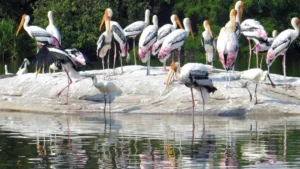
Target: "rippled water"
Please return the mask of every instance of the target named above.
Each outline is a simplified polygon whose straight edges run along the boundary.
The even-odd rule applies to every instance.
[[[78,115],[60,114],[55,115],[47,114],[15,113],[7,113],[1,112],[0,117],[0,169],[13,168],[55,168],[59,169],[66,168],[227,168],[299,168],[300,156],[300,122],[298,117],[263,117],[251,118],[205,117],[206,125],[205,131],[202,130],[202,116],[195,116],[195,129],[192,125],[192,117],[188,115],[148,115],[126,114],[112,114],[106,113],[106,117],[101,113],[83,113]]]

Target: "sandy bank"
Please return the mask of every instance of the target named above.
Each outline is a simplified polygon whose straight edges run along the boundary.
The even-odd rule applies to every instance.
[[[3,111],[19,111],[38,112],[59,113],[70,112],[74,113],[83,111],[92,112],[102,111],[104,107],[103,100],[103,96],[92,84],[91,78],[85,78],[78,80],[74,80],[70,88],[70,97],[68,105],[64,105],[66,93],[67,89],[61,97],[57,98],[56,95],[67,83],[67,78],[65,72],[61,72],[53,74],[40,74],[37,78],[33,72],[22,76],[6,77],[0,78],[0,109]],[[286,91],[283,87],[283,76],[272,74],[270,75],[277,87],[273,89],[268,81],[260,83],[258,90],[258,100],[259,104],[254,105],[254,101],[250,102],[248,93],[246,89],[241,87],[242,80],[239,79],[240,71],[233,74],[231,79],[234,79],[228,88],[225,87],[225,73],[221,70],[213,70],[210,75],[215,85],[219,89],[211,97],[210,101],[206,105],[206,115],[223,115],[221,116],[243,115],[254,116],[259,114],[264,115],[298,114],[300,109],[299,90],[300,78],[292,77],[287,77],[289,87]],[[111,80],[123,90],[122,95],[117,97],[113,97],[112,112],[137,113],[189,114],[191,111],[191,102],[190,89],[175,81],[170,90],[166,92],[164,84],[166,78],[166,74],[161,67],[152,67],[150,73],[152,74],[146,77],[146,67],[142,66],[126,66],[124,69],[124,74],[120,75],[120,67],[116,71],[117,75],[111,76]],[[202,105],[200,94],[196,94],[196,114],[201,115]],[[103,79],[102,70],[87,71],[87,73],[97,75],[98,80]],[[249,88],[254,95],[254,84],[250,84]],[[113,74],[112,69],[109,74]]]

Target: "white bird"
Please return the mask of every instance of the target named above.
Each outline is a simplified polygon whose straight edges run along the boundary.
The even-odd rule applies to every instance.
[[[177,29],[177,24],[179,25],[180,29],[183,29],[182,25],[176,14],[174,14],[171,16],[171,20],[172,24],[166,24],[162,26],[162,27],[158,29],[158,35],[157,40],[153,46],[152,51],[152,55],[157,55],[162,46],[162,44],[166,37],[172,32]],[[166,70],[166,61],[164,61],[163,64],[164,70]]]
[[[149,23],[150,11],[151,10],[147,9],[145,11],[145,20],[143,21],[137,21],[132,23],[125,28],[124,31],[126,37],[133,38],[133,46],[134,54],[135,64],[136,66],[136,62],[135,47],[135,40],[137,36],[141,33],[142,33],[142,32],[146,26],[148,26]]]
[[[270,49],[268,50],[266,62],[269,70],[270,67],[274,61],[279,55],[283,55],[282,63],[283,67],[284,79],[285,85],[287,88],[286,83],[286,52],[291,44],[299,35],[299,26],[300,22],[299,18],[295,17],[291,19],[291,25],[292,25],[294,29],[288,29],[282,32],[277,36],[272,44]]]
[[[104,22],[105,22],[106,30],[106,31],[101,34],[97,42],[97,51],[96,51],[98,58],[99,56],[102,60],[102,63],[104,79],[105,79],[105,75],[104,68],[105,68],[104,63],[104,58],[107,54],[108,52],[111,48],[112,37],[112,33],[110,29],[110,21],[112,14],[112,10],[111,10],[108,8],[107,8],[104,13],[103,18],[100,25],[100,31]],[[108,57],[109,58],[109,54]],[[109,59],[108,60],[109,63]],[[108,74],[109,76],[109,73]]]
[[[237,16],[235,20],[236,22],[236,27],[235,31],[238,37],[240,36],[241,30],[241,23],[243,12],[244,6],[244,2],[240,1],[237,1],[235,5],[235,8],[234,8],[237,12]],[[228,21],[225,26],[226,27],[231,26],[231,21]]]
[[[236,24],[235,19],[237,12],[235,9],[232,9],[230,13],[230,18],[232,25],[227,27],[223,27],[220,32],[217,42],[217,49],[219,56],[219,58],[222,64],[228,75],[228,82],[227,79],[225,80],[229,83],[225,84],[228,86],[229,85],[230,77],[228,73],[229,70],[233,70],[234,69],[234,65],[238,54],[239,48],[239,43],[237,34],[235,32],[236,27],[235,24]]]
[[[259,81],[263,81],[266,80],[266,76],[269,79],[273,88],[275,87],[275,85],[272,81],[269,75],[269,72],[267,71],[263,71],[262,69],[258,68],[254,68],[252,69],[248,69],[250,70],[243,71],[240,77],[242,79],[248,80],[245,85],[245,86],[249,93],[250,97],[250,101],[252,101],[252,95],[250,91],[247,87],[247,85],[248,81],[252,81],[252,82],[256,83],[255,90],[255,97],[256,99],[255,104],[257,104],[257,88]]]
[[[28,73],[28,68],[27,67],[30,63],[28,59],[26,57],[23,62],[19,68],[18,72],[15,74],[20,75]],[[22,69],[23,64],[24,66]]]
[[[139,57],[143,63],[146,63],[147,61],[147,75],[151,74],[150,73],[150,68],[151,50],[153,45],[156,41],[157,39],[158,23],[158,19],[156,15],[153,15],[153,20],[152,18],[153,25],[148,25],[143,31],[139,40]]]
[[[260,68],[262,68],[263,57],[264,59],[263,53],[266,53],[268,51],[272,44],[274,40],[277,36],[277,30],[273,30],[272,35],[273,36],[266,39],[268,40],[264,41],[260,41],[256,39],[253,39],[255,43],[254,48],[253,46],[252,51],[257,55],[256,57],[258,58],[258,53],[262,53],[261,57]]]
[[[249,56],[248,69],[250,69],[251,57],[252,53],[251,40],[262,41],[260,42],[265,42],[267,39],[268,38],[267,33],[264,28],[260,23],[259,21],[252,19],[245,19],[241,24],[241,33],[247,38],[249,46]],[[257,66],[258,68],[258,57],[256,58]]]
[[[102,81],[98,82],[96,76],[94,75],[90,75],[90,77],[91,77],[93,81],[93,85],[102,93],[104,94],[104,101],[105,103],[104,108],[104,112],[105,114],[106,100],[106,95],[110,96],[109,97],[109,109],[111,106],[110,107],[111,101],[111,95],[115,95],[117,96],[121,95],[122,91],[119,87],[116,86],[113,82],[109,81]]]
[[[206,30],[202,32],[202,37],[201,41],[202,45],[204,48],[206,56],[206,65],[210,61],[213,67],[213,62],[215,59],[215,55],[214,55],[216,47],[216,42],[215,42],[213,34],[211,30],[210,25],[208,20],[205,20],[203,23],[203,25],[205,29]]]
[[[177,29],[170,33],[165,39],[159,52],[158,56],[161,62],[165,62],[170,56],[171,52],[177,49],[179,51],[178,54],[178,62],[180,66],[180,51],[186,40],[190,32],[194,40],[194,36],[192,30],[191,23],[189,18],[184,18],[183,23],[185,29]]]
[[[214,92],[217,90],[213,85],[212,80],[208,77],[209,74],[207,69],[203,64],[199,63],[189,63],[185,64],[181,69],[179,63],[176,63],[172,62],[170,68],[166,83],[166,88],[168,89],[173,76],[175,74],[178,80],[183,83],[187,87],[191,89],[192,102],[193,110],[193,119],[194,117],[194,108],[195,106],[193,93],[193,89],[200,91],[202,99],[203,105],[203,110],[202,115],[203,119],[203,129],[205,128],[204,121],[204,115],[205,103],[208,98],[209,100],[209,93]]]
[[[13,73],[9,73],[8,70],[6,63],[5,65],[5,75],[11,76],[15,75]]]
[[[60,63],[61,62],[56,62],[52,63],[49,67],[49,72],[50,74],[52,69],[53,73],[55,73],[55,72],[62,69],[62,67]]]
[[[29,15],[24,14],[22,17],[20,24],[16,33],[16,37],[17,36],[19,32],[22,27],[23,25],[23,27],[30,37],[31,37],[37,41],[38,47],[39,48],[46,44],[50,44],[57,47],[58,48],[61,46],[58,40],[48,32],[44,29],[40,27],[36,26],[29,26],[28,24],[30,20],[30,19]]]
[[[71,49],[72,50],[64,50],[60,49],[50,46],[44,45],[39,51],[36,55],[38,70],[36,74],[37,76],[41,70],[42,65],[43,66],[47,66],[46,67],[54,62],[60,62],[62,66],[68,77],[68,82],[67,86],[62,89],[56,96],[60,96],[63,91],[67,88],[68,88],[66,104],[68,104],[68,99],[69,87],[72,83],[72,78],[75,79],[82,77],[77,70],[78,70],[78,65],[75,63],[77,62],[82,65],[86,65],[86,62],[84,57],[81,52],[75,52]],[[73,54],[77,55],[74,59],[71,55]]]
[[[47,31],[58,40],[61,45],[61,36],[59,31],[54,24],[53,17],[53,13],[52,11],[48,11],[48,15],[49,23],[47,27],[46,26],[46,31]]]

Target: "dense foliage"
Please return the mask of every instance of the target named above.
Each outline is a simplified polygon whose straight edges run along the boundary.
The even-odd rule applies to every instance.
[[[22,58],[34,54],[35,50],[35,43],[29,37],[25,31],[21,31],[21,35],[16,38],[15,31],[24,12],[31,16],[31,20],[30,24],[46,28],[48,23],[47,12],[51,9],[54,13],[54,21],[56,26],[60,29],[62,37],[62,45],[65,47],[74,47],[79,48],[85,53],[94,57],[97,39],[101,33],[98,30],[99,23],[102,17],[105,8],[109,7],[113,9],[114,13],[112,20],[116,20],[124,27],[134,21],[144,19],[144,12],[146,8],[150,9],[152,14],[157,14],[159,18],[159,26],[170,22],[170,14],[177,13],[180,18],[189,17],[192,22],[193,31],[195,34],[195,41],[190,36],[185,46],[185,55],[194,55],[198,61],[204,61],[204,52],[200,45],[200,37],[203,30],[202,22],[206,19],[210,20],[213,33],[217,36],[221,27],[228,21],[229,10],[234,7],[236,0],[200,0],[196,1],[192,0],[181,0],[177,1],[173,0],[122,0],[113,0],[109,1],[105,0],[84,0],[86,1],[72,0],[14,0],[10,1],[0,0],[1,32],[0,39],[1,37],[0,49],[1,59],[6,58]],[[244,14],[243,18],[254,18],[260,21],[271,36],[272,29],[277,29],[279,32],[287,28],[291,28],[290,21],[291,18],[298,15],[299,4],[292,0],[243,0],[245,4]],[[247,55],[247,46],[245,38],[241,37],[241,47],[240,49],[241,55]]]

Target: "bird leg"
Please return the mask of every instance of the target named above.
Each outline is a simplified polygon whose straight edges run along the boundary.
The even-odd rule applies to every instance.
[[[136,60],[135,47],[135,38],[137,37],[133,37],[133,44],[134,56],[135,66],[136,64]]]
[[[264,56],[263,53],[261,56],[260,69],[262,69],[262,64]]]
[[[286,90],[287,90],[286,77],[286,53],[285,55],[284,53],[282,62],[284,77],[284,82]]]
[[[149,51],[147,55],[146,53],[147,56],[145,57],[148,57],[147,66],[147,75],[150,75],[150,56],[151,56]]]
[[[248,69],[250,69],[251,61],[251,57],[252,53],[251,48],[251,43],[250,39],[248,39],[249,49],[249,56]]]
[[[68,99],[69,87],[72,83],[72,79],[71,79],[67,70],[65,69],[64,69],[68,77],[68,85],[61,90],[56,96],[59,97],[63,91],[67,88],[68,88],[67,97],[66,103],[64,104],[68,104]]]
[[[178,49],[178,61],[179,67],[181,67],[180,60],[180,49]]]
[[[105,80],[105,76],[104,65],[104,58],[102,58],[102,62],[103,72],[104,81]]]
[[[205,101],[203,95],[201,87],[199,87],[202,99],[203,103],[203,109],[202,114],[203,128],[203,132],[205,129],[204,116],[205,105]]]
[[[110,79],[110,73],[109,70],[110,72],[109,68],[110,56],[110,51],[112,50],[109,49],[107,61],[107,67],[108,79]]]
[[[104,94],[104,115],[105,117],[106,104],[106,94]]]
[[[255,88],[255,97],[256,99],[255,104],[259,103],[257,101],[257,89],[258,83],[257,81]]]
[[[163,62],[163,71],[168,71],[166,67],[166,62]]]
[[[193,128],[195,128],[194,119],[194,108],[195,106],[193,93],[193,89],[191,88],[192,104],[192,114],[193,124]]]
[[[249,93],[250,97],[250,103],[252,100],[252,95],[249,89],[248,88],[248,82],[246,82],[245,85],[245,87]]]
[[[111,114],[111,94],[109,94],[109,110]]]
[[[117,56],[116,53],[117,53],[116,48],[116,43],[114,43],[114,56],[113,69],[113,73],[115,76],[115,70],[116,56]]]
[[[121,68],[121,74],[123,74],[123,67],[121,54],[119,53],[120,62]]]
[[[255,47],[256,57],[256,61],[257,67],[258,69],[258,53],[256,45]]]

